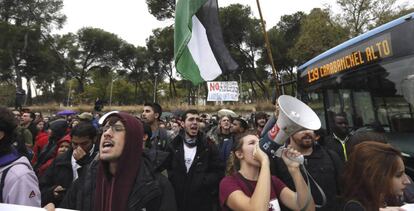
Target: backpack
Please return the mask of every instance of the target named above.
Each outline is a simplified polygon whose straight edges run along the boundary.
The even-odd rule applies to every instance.
[[[3,203],[3,191],[5,180],[6,177],[8,172],[14,165],[7,167],[3,172],[1,177],[0,188],[0,203]]]
[[[30,168],[27,164],[21,163],[17,163],[19,164],[15,164],[10,166],[3,170],[2,175],[0,181],[0,203],[3,203],[3,189],[5,184],[5,180],[8,172],[11,168],[17,165],[22,164],[28,166]]]

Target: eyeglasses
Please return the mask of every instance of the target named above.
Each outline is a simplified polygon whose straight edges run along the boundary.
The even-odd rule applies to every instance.
[[[109,129],[111,128],[113,132],[120,132],[125,131],[125,130],[124,126],[120,125],[111,125],[113,126],[109,125],[106,125],[102,127],[103,131],[104,132],[105,132]]]

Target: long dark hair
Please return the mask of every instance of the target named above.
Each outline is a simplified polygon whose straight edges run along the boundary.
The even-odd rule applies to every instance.
[[[18,123],[14,116],[14,115],[8,108],[4,107],[0,107],[0,131],[4,131],[4,135],[3,137],[0,141],[0,155],[3,155],[11,152],[12,146],[13,143],[16,136],[15,131],[17,127]]]
[[[346,201],[351,200],[358,200],[368,211],[377,210],[381,207],[383,207],[385,202],[389,202],[396,198],[391,192],[392,188],[392,179],[399,169],[399,159],[402,159],[401,152],[390,145],[371,141],[367,141],[356,145],[351,154],[350,158],[346,164],[343,177],[344,181],[344,191],[343,196]]]

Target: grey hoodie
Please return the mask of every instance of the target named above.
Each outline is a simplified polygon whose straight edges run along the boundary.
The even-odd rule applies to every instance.
[[[4,170],[10,166],[12,166],[7,173],[4,184],[3,193],[2,200],[3,198],[3,203],[23,205],[30,206],[40,207],[41,203],[41,196],[38,183],[38,180],[32,168],[30,163],[26,157],[23,156],[15,161],[5,166],[0,167],[0,177],[1,179]]]

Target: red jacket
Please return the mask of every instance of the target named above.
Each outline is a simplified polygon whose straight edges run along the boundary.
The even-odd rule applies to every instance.
[[[39,131],[39,132],[35,139],[35,143],[33,149],[34,155],[31,161],[31,162],[33,165],[37,162],[38,156],[38,155],[47,144],[48,142],[49,134],[45,131]]]
[[[48,160],[42,165],[38,168],[38,177],[40,178],[52,163],[57,156],[57,154],[60,144],[64,142],[69,142],[70,144],[71,138],[69,133],[68,135],[66,135],[61,139],[58,141],[57,146],[52,157]]]

